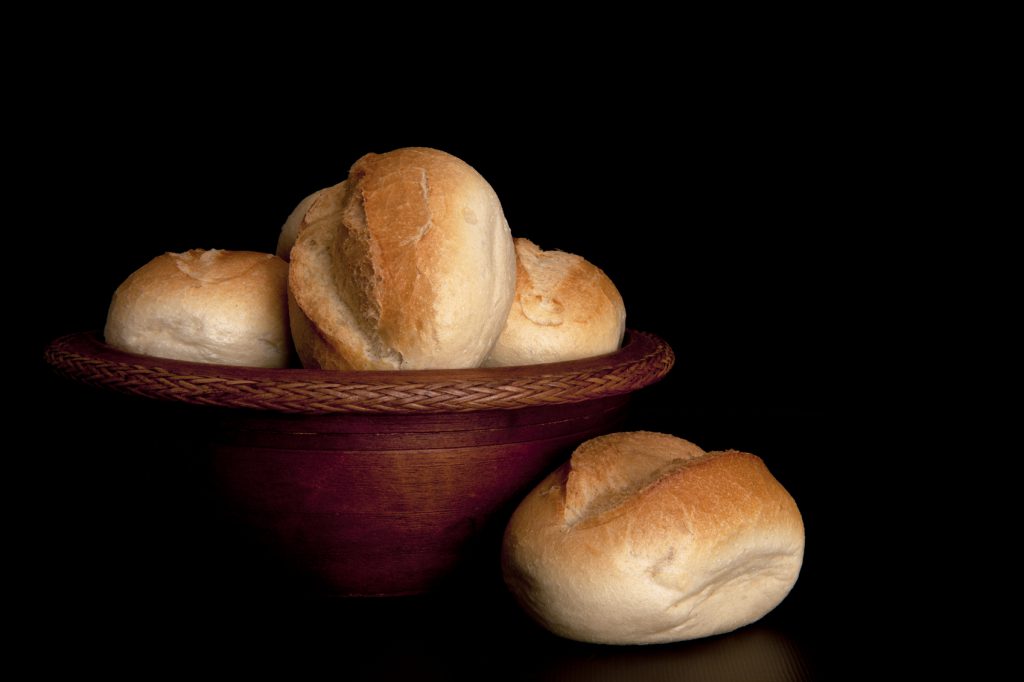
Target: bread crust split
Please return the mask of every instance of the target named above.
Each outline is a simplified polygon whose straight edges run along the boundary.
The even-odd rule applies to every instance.
[[[289,287],[293,334],[303,366],[330,369],[414,369],[479,367],[493,346],[506,320],[515,287],[515,259],[511,234],[496,194],[487,182],[466,163],[446,153],[426,148],[406,148],[383,154],[367,154],[354,164],[345,183],[334,188],[335,202],[316,220],[307,213],[318,204],[313,200],[303,220],[304,226],[290,251]]]

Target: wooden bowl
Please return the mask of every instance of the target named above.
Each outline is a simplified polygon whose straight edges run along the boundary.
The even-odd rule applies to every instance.
[[[675,360],[667,343],[648,333],[630,331],[622,348],[613,354],[576,361],[509,368],[380,372],[342,372],[298,369],[261,369],[199,364],[124,353],[104,344],[94,332],[61,337],[47,347],[46,360],[58,373],[80,382],[149,399],[204,406],[203,413],[216,415],[214,429],[203,430],[225,502],[287,560],[309,572],[328,593],[344,595],[395,595],[425,592],[443,584],[479,551],[481,534],[500,532],[512,509],[535,482],[565,458],[581,441],[616,429],[632,393],[663,378]]]

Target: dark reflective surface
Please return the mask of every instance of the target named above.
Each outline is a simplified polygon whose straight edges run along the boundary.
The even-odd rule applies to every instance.
[[[742,680],[762,680],[766,682],[783,682],[813,679],[805,653],[785,634],[765,626],[755,625],[729,635],[686,643],[648,647],[607,647],[576,651],[555,662],[548,670],[539,671],[537,679],[571,682],[584,681],[600,682],[631,679],[646,680],[705,680],[709,681]]]

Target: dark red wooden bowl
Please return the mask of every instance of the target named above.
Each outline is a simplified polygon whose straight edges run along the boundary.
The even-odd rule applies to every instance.
[[[441,584],[469,560],[485,528],[501,528],[509,512],[530,487],[586,439],[614,430],[621,422],[630,394],[662,378],[673,365],[673,353],[664,341],[648,333],[630,331],[622,348],[613,354],[571,362],[492,369],[379,372],[341,372],[295,369],[261,369],[199,364],[124,353],[105,345],[94,332],[59,337],[46,349],[47,362],[62,375],[87,384],[157,400],[200,405],[217,415],[215,429],[205,432],[226,501],[283,556],[313,574],[334,595],[395,595],[425,592]]]

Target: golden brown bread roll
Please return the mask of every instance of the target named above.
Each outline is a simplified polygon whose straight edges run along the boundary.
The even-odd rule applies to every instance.
[[[782,601],[798,579],[804,548],[804,528],[796,503],[756,456],[734,451],[706,453],[693,444],[670,435],[635,431],[593,438],[577,448],[570,461],[547,477],[524,499],[508,523],[501,558],[506,582],[526,611],[555,634],[580,641],[613,644],[641,644],[677,641],[724,633],[758,620]]]
[[[261,367],[287,367],[291,346],[287,315],[286,291],[288,265],[272,254],[252,252],[196,249],[182,253],[167,253],[155,258],[126,279],[113,294],[104,332],[106,342],[119,349],[140,354],[197,362]]]
[[[304,366],[331,369],[398,369],[478,367],[494,345],[509,312],[515,285],[515,260],[511,236],[498,198],[488,183],[470,165],[442,151],[424,148],[408,148],[361,157],[353,166],[343,188],[338,189],[340,208],[321,220],[308,221],[291,250],[289,282],[295,343]]]
[[[321,221],[336,220],[340,213],[341,207],[341,199],[344,195],[345,181],[336,185],[316,191],[303,199],[293,210],[287,218],[280,233],[276,251],[276,255],[286,261],[290,260],[290,252],[299,234],[311,225]]]
[[[571,360],[613,352],[621,345],[625,328],[625,308],[619,292],[604,272],[580,256],[560,251],[543,251],[528,239],[516,238],[515,243],[517,260],[515,297],[502,333],[484,364],[488,366],[524,365]]]

